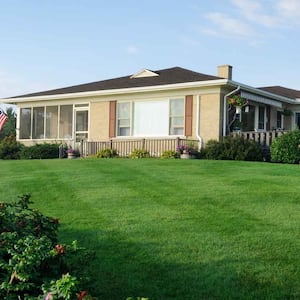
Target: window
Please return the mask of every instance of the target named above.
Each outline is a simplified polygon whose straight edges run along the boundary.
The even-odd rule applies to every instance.
[[[73,113],[73,106],[71,105],[64,105],[60,106],[60,112],[59,131],[59,138],[64,139],[71,139],[72,137],[72,133]]]
[[[20,113],[20,139],[30,139],[31,137],[31,108],[21,108]]]
[[[72,139],[73,113],[73,105],[63,105],[61,106],[48,106],[28,108],[20,108],[20,127],[19,138],[22,139],[58,139],[56,138],[65,139]]]
[[[131,134],[131,128],[130,124],[131,118],[131,112],[130,114],[131,107],[130,102],[125,102],[127,103],[118,103],[117,108],[117,135],[120,136],[130,136]]]
[[[56,139],[58,136],[58,106],[48,106],[50,107],[46,107],[46,132],[45,137],[51,139]]]
[[[33,111],[32,130],[32,138],[35,139],[43,139],[44,137],[44,119],[45,113],[44,115],[45,108],[43,107],[35,107],[34,109],[33,107]]]
[[[171,99],[170,102],[170,125],[169,134],[172,135],[183,135],[184,133],[184,99]]]
[[[168,100],[157,100],[155,101],[138,101],[134,103],[134,122],[133,135],[138,137],[139,136],[167,136],[169,129],[169,120],[168,122],[169,107]]]
[[[153,136],[184,135],[184,113],[185,115],[184,106],[184,98],[179,98],[177,99],[149,100],[145,101],[123,102],[117,103],[117,136],[137,136],[135,137],[144,136]]]
[[[282,120],[283,122],[282,118],[283,120],[283,115],[281,111],[277,111],[276,123],[276,127],[277,129],[281,129],[283,128],[282,124],[283,124]]]
[[[295,124],[297,128],[300,128],[300,113],[298,112],[296,112],[295,115]]]

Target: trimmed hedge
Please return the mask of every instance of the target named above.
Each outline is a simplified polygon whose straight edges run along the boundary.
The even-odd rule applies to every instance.
[[[59,144],[51,144],[46,143],[42,144],[38,144],[31,146],[22,148],[21,155],[21,159],[50,159],[59,158]]]
[[[202,157],[207,159],[222,160],[232,160],[255,161],[262,161],[263,159],[262,150],[260,146],[257,142],[246,140],[241,137],[225,137],[222,141],[218,141],[212,140],[208,141],[204,149],[201,154]]]
[[[300,159],[300,130],[296,129],[281,136],[275,139],[272,144],[270,150],[271,148],[271,161],[274,162],[283,163],[287,163],[292,164],[299,163]]]

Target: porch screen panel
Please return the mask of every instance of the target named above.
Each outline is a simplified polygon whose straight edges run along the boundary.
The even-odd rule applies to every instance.
[[[46,107],[46,138],[55,139],[58,137],[58,106],[50,106]]]
[[[71,139],[72,137],[72,133],[73,113],[73,106],[71,105],[64,105],[60,106],[60,111],[59,130],[59,137],[62,139]]]
[[[20,139],[31,139],[31,108],[21,108],[20,113],[20,134],[19,132]]]
[[[45,108],[43,107],[35,107],[34,109],[33,107],[32,132],[32,138],[35,139],[43,139],[44,137],[44,120],[45,112],[44,114]]]
[[[254,131],[255,127],[255,106],[251,105],[250,105],[247,106],[242,108],[242,114],[241,118],[242,124],[242,130],[245,131]]]
[[[134,102],[134,136],[168,136],[169,132],[169,100],[163,100],[161,101],[154,101]]]

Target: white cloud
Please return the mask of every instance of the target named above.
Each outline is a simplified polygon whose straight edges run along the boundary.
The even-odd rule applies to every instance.
[[[241,20],[238,19],[233,17],[230,17],[224,14],[216,12],[217,13],[209,13],[206,17],[207,19],[211,21],[214,26],[214,28],[218,28],[220,32],[221,33],[227,35],[233,35],[237,36],[242,37],[250,36],[254,34],[254,32],[251,27],[246,23]],[[204,29],[207,33],[211,33],[216,34],[216,30],[212,29],[206,29],[208,28]]]
[[[285,22],[290,24],[292,23],[296,24],[300,24],[300,1],[298,0],[288,0],[290,1],[284,0],[280,0],[277,4],[277,10],[279,15],[284,18]]]
[[[266,36],[266,32],[262,32],[272,29],[288,29],[300,27],[300,0],[271,0],[267,1],[253,0],[230,0],[232,6],[229,6],[227,11],[221,12],[222,11],[208,12],[205,16],[209,23],[202,31],[204,34],[210,35],[237,38],[244,38],[251,37],[256,38],[258,43]],[[276,34],[277,31],[273,31],[272,34]]]
[[[139,50],[136,46],[130,45],[132,46],[128,46],[126,50],[127,50],[127,53],[133,55],[138,53],[139,51]]]
[[[238,0],[232,0],[232,2],[239,10],[239,12],[243,18],[244,18],[252,23],[254,23],[262,25],[266,27],[274,27],[278,26],[279,19],[278,16],[270,14],[265,14],[266,8],[267,7],[263,7],[260,1]]]

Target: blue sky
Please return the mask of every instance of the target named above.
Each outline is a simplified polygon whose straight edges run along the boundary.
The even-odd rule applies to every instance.
[[[113,0],[109,1],[95,0],[0,0],[0,98],[38,91],[112,78],[136,73],[144,68],[155,70],[177,66],[216,76],[217,65],[228,64],[233,65],[233,80],[254,86],[280,85],[300,90],[299,74],[300,0],[216,0],[212,1],[196,0],[183,1],[179,0]]]

